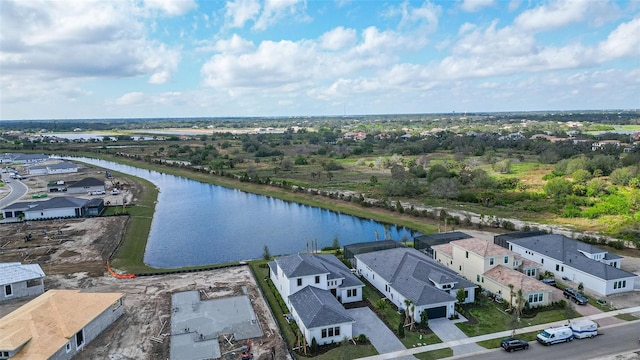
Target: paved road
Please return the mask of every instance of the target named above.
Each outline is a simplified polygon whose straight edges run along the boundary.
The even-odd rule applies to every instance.
[[[18,180],[10,179],[5,173],[3,178],[8,179],[10,182],[4,185],[11,188],[11,193],[6,196],[0,200],[0,209],[11,204],[19,199],[25,195],[28,191],[28,187]]]
[[[454,324],[457,322],[463,322],[467,320],[453,321],[446,318],[429,319],[429,328],[444,342],[446,342],[469,338]],[[453,354],[454,356],[459,355],[469,354],[484,350],[484,348],[474,343],[467,344],[456,346],[452,346]]]
[[[410,355],[464,344],[475,343],[479,341],[502,338],[511,336],[511,331],[502,331],[495,333],[487,334],[465,339],[451,341],[399,351],[361,358],[368,360],[378,360],[395,359],[400,356]],[[621,309],[585,317],[597,322],[598,320],[626,313],[635,313],[640,311],[640,306],[629,308]],[[553,323],[543,324],[526,327],[519,330],[520,334],[529,332],[540,331],[546,328],[563,325],[562,321]],[[638,339],[640,331],[640,320],[634,321],[623,325],[628,325],[632,324],[637,327],[634,333],[635,339],[633,345],[638,346]],[[620,352],[618,349],[608,348],[612,351],[607,354],[614,354]],[[620,325],[611,325],[612,328]],[[633,327],[628,331],[633,331]],[[554,347],[560,346],[556,344]]]
[[[467,356],[455,357],[455,359],[464,359],[468,360],[480,358],[503,359],[512,359],[516,357],[520,360],[559,359],[603,359],[610,355],[636,352],[640,352],[640,344],[638,340],[640,336],[640,321],[635,321],[630,323],[618,324],[601,328],[599,336],[591,339],[576,339],[572,342],[559,344],[548,346],[541,345],[534,341],[530,343],[530,349],[511,354],[501,349],[489,350]]]

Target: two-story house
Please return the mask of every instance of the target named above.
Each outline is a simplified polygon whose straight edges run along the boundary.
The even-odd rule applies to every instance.
[[[602,295],[608,295],[625,292],[633,291],[637,275],[620,269],[622,257],[608,252],[595,246],[560,235],[554,234],[549,234],[509,240],[509,248],[524,258],[540,263],[543,271],[550,271],[556,275],[564,277],[577,284],[582,283],[584,287]]]
[[[529,302],[530,306],[537,306],[546,305],[554,301],[552,296],[554,288],[535,279],[540,265],[530,260],[524,260],[516,253],[491,242],[474,238],[453,241],[447,244],[433,246],[435,260],[446,265],[463,276],[495,294],[500,295],[504,300],[508,299],[513,306],[517,299],[514,295],[521,292],[525,300]]]
[[[361,301],[363,284],[356,276],[352,274],[349,268],[333,255],[301,253],[278,258],[269,263],[271,280],[286,304],[308,343],[314,338],[320,345],[333,342],[339,342],[345,337],[352,338],[352,325],[354,321],[346,312],[341,304]]]

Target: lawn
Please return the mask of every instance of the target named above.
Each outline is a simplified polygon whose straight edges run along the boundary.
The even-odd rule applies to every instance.
[[[484,299],[480,299],[479,303],[471,306],[468,310],[478,323],[473,323],[469,322],[456,324],[467,336],[472,337],[480,335],[525,327],[552,322],[563,321],[569,318],[579,317],[580,315],[570,306],[563,309],[557,309],[540,311],[537,315],[531,318],[522,318],[519,322],[515,320],[514,316],[505,312],[502,306]]]
[[[483,341],[478,342],[477,344],[488,349],[497,348],[499,348],[502,340],[502,338],[496,338],[498,339],[494,339]],[[516,337],[523,340],[528,341],[535,341],[536,337],[539,332],[540,331],[534,331],[536,332],[521,333],[523,334],[517,333],[516,332]]]
[[[355,345],[350,342],[348,343],[342,344],[336,348],[314,357],[311,359],[318,360],[349,360],[368,356],[377,355],[378,353],[373,345]],[[306,359],[306,357],[298,356],[299,359]]]

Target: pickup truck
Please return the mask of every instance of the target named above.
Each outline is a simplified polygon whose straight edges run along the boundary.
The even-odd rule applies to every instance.
[[[575,289],[571,288],[566,288],[563,292],[563,294],[566,298],[571,300],[580,305],[585,305],[588,303],[588,299],[583,295]]]

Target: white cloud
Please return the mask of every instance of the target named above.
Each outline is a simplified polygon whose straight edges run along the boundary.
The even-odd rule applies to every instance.
[[[233,54],[244,53],[255,49],[255,45],[250,41],[243,38],[236,34],[233,34],[231,38],[227,40],[222,39],[217,41],[213,49],[218,52],[225,53]]]
[[[347,29],[341,26],[324,33],[320,38],[320,46],[324,49],[335,51],[350,46],[355,43],[357,35],[356,31],[353,29]]]
[[[144,4],[146,8],[151,9],[156,9],[160,10],[170,16],[176,16],[183,15],[188,12],[198,7],[197,3],[192,0],[144,0]]]
[[[44,1],[28,1],[3,1],[3,10],[0,15],[1,30],[0,35],[0,66],[7,81],[15,83],[19,80],[30,84],[43,83],[33,87],[45,93],[50,89],[52,93],[61,88],[73,88],[78,86],[81,80],[104,78],[119,78],[149,76],[149,83],[159,84],[169,81],[180,60],[180,49],[170,48],[158,41],[147,38],[146,25],[141,17],[145,16],[145,9],[137,7],[134,3],[122,1],[94,1],[86,0],[74,2]],[[176,9],[170,8],[166,10],[176,13]],[[184,5],[176,5],[183,9]]]
[[[595,25],[600,25],[608,19],[614,17],[618,11],[617,7],[606,1],[576,0],[560,0],[555,2],[545,3],[535,8],[521,13],[514,21],[514,26],[518,27],[522,29],[536,32],[545,31],[561,28],[570,24],[581,22],[588,22]]]
[[[131,92],[123,95],[115,100],[114,103],[117,105],[130,105],[139,104],[143,102],[145,97],[143,92]]]
[[[460,5],[461,9],[467,12],[476,12],[486,7],[490,7],[495,5],[495,0],[463,0],[462,4]]]
[[[256,30],[264,30],[277,22],[283,18],[288,17],[292,17],[299,21],[308,21],[308,17],[305,12],[306,10],[306,2],[303,0],[266,0],[262,12],[253,27]]]
[[[400,28],[407,28],[415,26],[428,32],[434,32],[438,27],[439,21],[442,11],[441,7],[430,2],[430,1],[426,1],[419,7],[413,7],[407,2],[403,2],[399,9],[397,10],[401,15],[401,19],[399,25]],[[395,12],[392,8],[392,13]]]
[[[625,57],[640,57],[640,18],[637,18],[629,22],[619,25],[614,31],[610,33],[606,41],[599,44],[598,48],[600,58],[608,60]]]
[[[246,22],[255,20],[260,11],[261,7],[257,0],[237,0],[235,1],[228,1],[225,6],[225,16],[227,25],[232,28],[240,28],[244,26]]]

